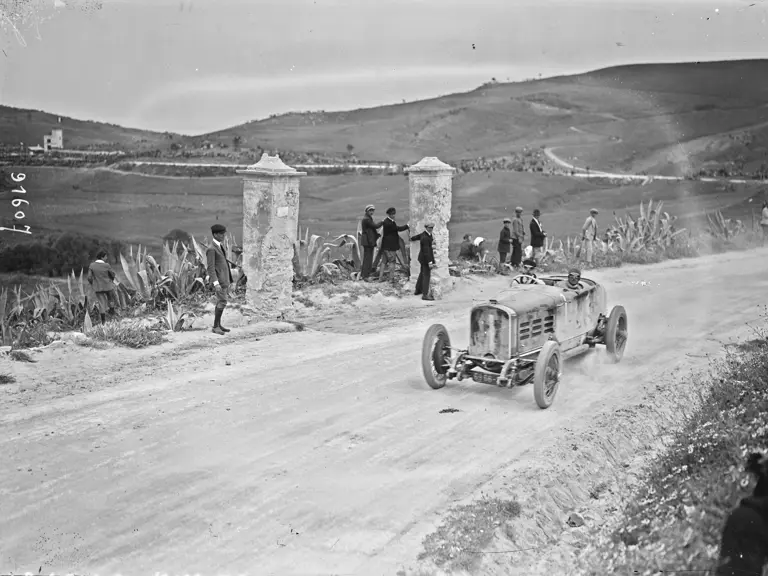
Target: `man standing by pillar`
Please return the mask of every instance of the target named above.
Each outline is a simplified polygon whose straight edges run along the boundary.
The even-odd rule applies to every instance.
[[[213,282],[216,299],[213,333],[223,335],[231,330],[221,326],[221,318],[227,303],[227,292],[232,282],[231,271],[223,243],[225,237],[226,229],[223,225],[215,224],[211,228],[213,238],[212,245],[206,250],[207,268],[207,275]]]
[[[420,265],[420,270],[418,278],[415,285],[415,295],[422,295],[422,299],[430,301],[435,299],[430,294],[431,271],[436,265],[434,257],[433,246],[433,238],[432,234],[434,227],[433,223],[429,222],[424,225],[425,231],[410,238],[412,241],[420,241],[420,251],[418,255],[418,261]]]
[[[380,235],[377,230],[383,225],[383,222],[375,223],[373,219],[373,215],[375,211],[375,205],[368,205],[365,209],[365,215],[361,222],[361,236],[360,243],[364,251],[361,269],[361,279],[365,280],[370,276],[373,262],[373,256],[377,241]]]
[[[597,237],[598,229],[596,218],[598,210],[594,208],[590,210],[590,214],[585,221],[582,231],[582,238],[584,249],[582,252],[586,262],[591,264],[593,260],[593,256],[594,244]]]
[[[530,223],[532,255],[532,259],[538,264],[540,261],[543,251],[544,243],[546,235],[544,232],[539,219],[540,217],[540,210],[536,208],[533,212],[533,217]]]
[[[400,249],[400,239],[399,232],[409,229],[408,224],[400,226],[395,223],[396,211],[394,207],[387,208],[387,217],[383,222],[383,232],[380,252],[382,255],[382,268],[379,281],[383,282],[394,279],[395,268],[397,261],[397,253]]]
[[[498,247],[499,255],[499,261],[498,272],[502,274],[504,265],[511,247],[512,239],[510,227],[512,221],[509,217],[503,219],[503,227],[500,232]]]
[[[524,224],[521,216],[523,211],[522,207],[516,207],[515,211],[516,215],[512,222],[512,249],[511,264],[514,269],[519,269],[521,263],[523,244],[525,240],[525,233]]]

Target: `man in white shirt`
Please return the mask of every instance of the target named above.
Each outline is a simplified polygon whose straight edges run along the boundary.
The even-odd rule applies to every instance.
[[[582,231],[583,252],[582,256],[585,258],[587,263],[592,263],[593,257],[594,244],[597,238],[598,228],[596,218],[598,210],[594,208],[590,210],[590,215],[585,221]]]

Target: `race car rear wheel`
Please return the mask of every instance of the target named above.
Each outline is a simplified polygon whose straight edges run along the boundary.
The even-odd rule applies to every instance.
[[[551,406],[554,400],[560,384],[562,360],[559,345],[553,341],[547,341],[544,345],[539,353],[535,366],[533,379],[534,397],[537,404],[541,409],[545,409]]]
[[[605,345],[609,360],[616,363],[620,362],[623,356],[628,336],[628,321],[625,309],[621,306],[614,306],[607,321],[605,335]]]
[[[434,324],[428,330],[423,341],[422,356],[422,368],[425,379],[431,388],[435,389],[439,389],[446,385],[447,378],[447,372],[450,366],[451,355],[450,344],[450,339],[446,328],[440,324]]]

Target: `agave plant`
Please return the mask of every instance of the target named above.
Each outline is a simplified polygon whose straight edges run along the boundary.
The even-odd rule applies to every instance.
[[[165,326],[170,330],[176,332],[191,328],[196,317],[191,311],[177,311],[174,307],[172,302],[168,302],[166,314],[162,318]]]
[[[710,234],[716,237],[728,240],[745,231],[743,223],[739,220],[725,219],[720,210],[716,210],[713,214],[708,214],[707,218]]]
[[[57,285],[52,285],[58,300],[56,308],[61,313],[62,319],[66,324],[72,327],[76,326],[79,322],[80,315],[87,309],[88,298],[84,282],[84,272],[81,270],[79,277],[75,275],[73,270],[67,278],[67,294]]]
[[[316,235],[309,235],[309,231],[307,228],[302,239],[299,232],[299,239],[294,244],[294,254],[293,258],[294,274],[296,278],[303,280],[312,279],[321,271],[329,275],[333,275],[339,272],[338,266],[330,262],[329,263],[331,251],[336,246],[333,244],[327,244],[323,242],[323,237]]]
[[[10,322],[13,314],[13,307],[8,305],[8,289],[4,287],[0,293],[0,334],[3,346],[13,346],[13,340]]]
[[[641,202],[639,215],[636,220],[628,212],[625,218],[615,217],[616,224],[608,228],[607,233],[610,243],[614,244],[619,251],[626,252],[634,252],[663,250],[673,245],[676,238],[685,232],[685,228],[676,230],[673,223],[678,219],[662,211],[663,201],[653,206],[653,200],[649,200],[647,206]]]
[[[129,257],[120,254],[122,267],[129,284],[143,302],[155,302],[159,294],[159,285],[163,278],[156,262],[152,256],[147,254],[146,247],[143,252],[140,244],[134,258],[133,249],[131,245]]]
[[[203,279],[198,276],[198,268],[194,266],[188,257],[189,253],[188,248],[183,245],[179,250],[179,242],[175,241],[170,248],[167,243],[163,245],[163,254],[161,260],[161,268],[163,277],[158,284],[158,290],[163,290],[172,300],[176,301],[188,297],[193,291],[195,285],[204,285]]]

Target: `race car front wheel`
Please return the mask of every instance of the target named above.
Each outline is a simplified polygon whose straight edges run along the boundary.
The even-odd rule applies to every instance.
[[[628,321],[625,309],[621,306],[614,306],[607,321],[605,333],[605,341],[606,351],[611,362],[618,363],[622,359],[624,352],[628,336]]]
[[[558,391],[562,372],[562,360],[559,345],[553,341],[547,341],[542,348],[538,355],[534,370],[533,384],[534,390],[534,397],[537,404],[541,409],[549,408],[552,404]]]
[[[434,324],[428,330],[423,341],[422,356],[422,368],[425,379],[431,388],[435,389],[439,389],[445,386],[447,379],[447,372],[450,367],[451,353],[450,347],[451,345],[449,336],[446,328],[440,324]]]

